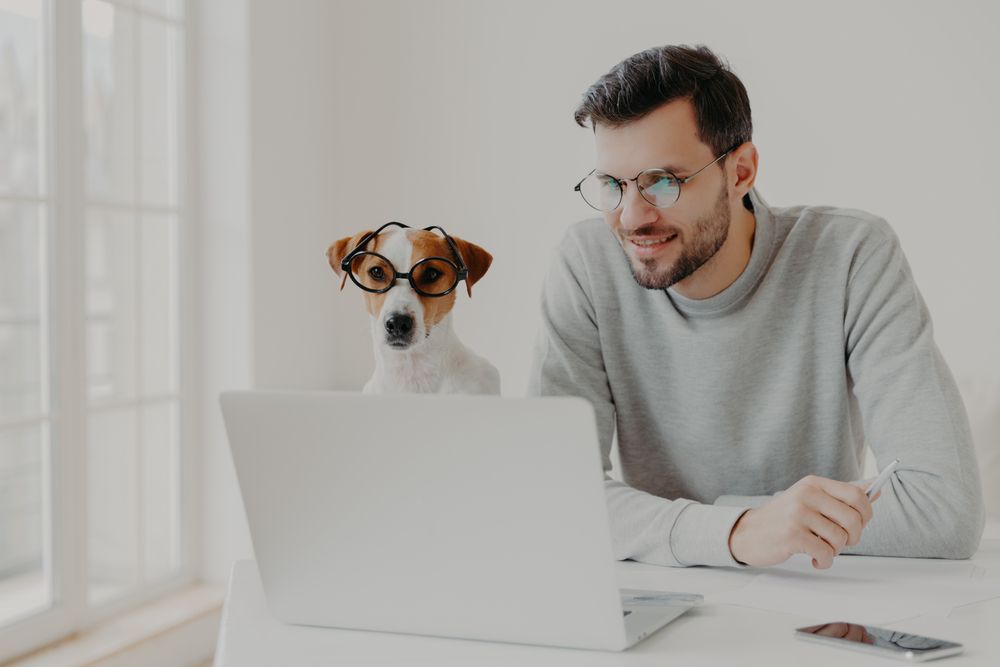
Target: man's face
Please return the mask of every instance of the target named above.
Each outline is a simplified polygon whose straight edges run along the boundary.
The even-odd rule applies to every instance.
[[[628,181],[619,208],[602,214],[622,246],[636,281],[647,289],[664,289],[685,279],[711,260],[726,241],[729,232],[731,211],[724,169],[713,165],[682,186],[679,199],[669,208],[657,208],[641,197],[634,182]],[[664,168],[683,180],[716,158],[710,147],[699,139],[693,108],[689,100],[681,99],[663,105],[645,117],[618,128],[611,128],[598,124],[596,128],[597,171],[622,179],[631,178],[644,169]]]

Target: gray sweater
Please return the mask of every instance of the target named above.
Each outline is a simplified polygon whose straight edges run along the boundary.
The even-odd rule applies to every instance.
[[[977,549],[984,524],[984,506],[968,421],[957,387],[934,341],[931,321],[894,232],[884,220],[859,210],[819,207],[770,208],[754,189],[755,238],[749,263],[738,279],[720,294],[704,300],[689,300],[673,290],[648,290],[635,283],[620,245],[602,219],[573,224],[559,246],[543,287],[542,318],[528,394],[583,396],[594,405],[605,471],[611,471],[610,451],[616,427],[623,483],[605,478],[616,557],[666,565],[738,565],[729,552],[728,537],[738,516],[810,474],[846,481],[859,480],[866,446],[872,449],[880,469],[896,457],[901,465],[883,492],[860,542],[843,553],[893,556],[967,558]]]

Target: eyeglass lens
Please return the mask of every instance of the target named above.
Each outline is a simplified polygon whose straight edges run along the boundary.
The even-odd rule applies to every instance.
[[[433,258],[420,261],[410,271],[412,283],[417,291],[430,296],[442,295],[455,287],[458,281],[458,275],[457,268],[449,262]]]
[[[638,177],[637,182],[640,193],[647,202],[658,207],[669,207],[679,198],[680,186],[677,180],[668,173],[658,169],[643,171]],[[622,199],[622,188],[620,182],[615,178],[605,175],[591,174],[581,183],[580,190],[582,196],[589,205],[598,210],[611,211],[618,207]]]
[[[382,290],[389,286],[394,276],[394,270],[391,264],[379,255],[367,253],[360,253],[352,259],[350,269],[352,276],[361,287],[374,291]]]

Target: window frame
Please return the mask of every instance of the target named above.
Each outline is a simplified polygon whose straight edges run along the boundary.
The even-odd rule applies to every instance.
[[[43,531],[43,566],[51,583],[52,601],[47,608],[0,627],[0,663],[74,634],[191,583],[196,577],[199,527],[195,519],[198,499],[196,446],[198,407],[197,390],[194,236],[188,196],[193,180],[190,122],[192,117],[191,0],[181,1],[181,18],[170,18],[146,9],[140,1],[104,0],[143,16],[171,22],[180,30],[177,68],[176,208],[151,206],[136,202],[126,207],[137,214],[161,210],[176,216],[176,341],[178,469],[179,561],[175,576],[138,587],[110,601],[93,606],[88,605],[86,441],[88,415],[103,409],[89,404],[86,393],[86,325],[85,220],[88,209],[105,203],[87,200],[84,189],[83,62],[82,0],[42,0],[39,79],[42,100],[39,121],[40,154],[44,162],[38,196],[0,195],[0,202],[34,203],[44,208],[44,268],[42,275],[48,347],[43,352],[43,409],[38,417],[48,425],[48,440],[43,442],[43,503],[46,507]],[[133,403],[141,406],[145,397],[139,394]]]

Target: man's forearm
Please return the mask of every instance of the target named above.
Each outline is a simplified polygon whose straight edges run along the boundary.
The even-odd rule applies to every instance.
[[[844,552],[860,555],[942,558],[968,558],[975,552],[979,544],[985,522],[985,514],[981,498],[979,476],[941,475],[906,469],[901,463],[900,469],[883,489],[881,497],[874,507],[874,518],[864,533],[860,543]]]

